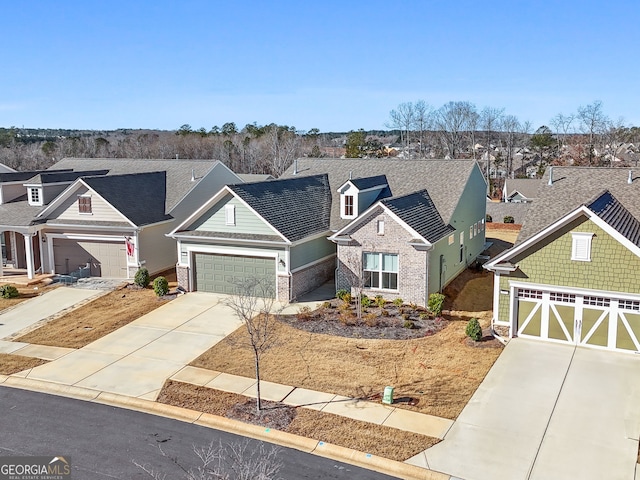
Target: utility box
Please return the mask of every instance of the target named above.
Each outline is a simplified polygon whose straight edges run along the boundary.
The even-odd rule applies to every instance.
[[[382,403],[386,404],[390,404],[389,405],[393,403],[394,387],[389,386],[385,386],[382,399]]]

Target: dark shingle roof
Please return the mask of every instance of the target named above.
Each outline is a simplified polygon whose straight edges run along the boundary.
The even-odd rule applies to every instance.
[[[400,196],[426,189],[445,222],[449,223],[476,162],[472,160],[402,160],[385,158],[380,159],[299,158],[293,165],[285,171],[281,178],[295,178],[294,171],[299,175],[328,174],[332,199],[331,214],[331,230],[339,230],[351,221],[340,218],[338,188],[350,178],[368,178],[373,174],[386,176],[391,195]]]
[[[55,164],[51,169],[69,168],[75,170],[100,169],[109,169],[109,175],[116,175],[162,171],[166,172],[166,198],[165,211],[168,212],[199,182],[191,180],[193,174],[196,180],[202,179],[218,162],[213,160],[182,160],[152,159],[76,158],[65,158]]]
[[[445,224],[442,219],[431,198],[426,190],[422,190],[405,196],[382,200],[381,203],[413,229],[421,236],[429,242],[434,243],[455,230],[452,226]]]
[[[99,176],[106,175],[110,171],[106,169],[100,170],[73,171],[51,172],[43,172],[36,175],[31,178],[25,183],[42,185],[50,183],[67,182],[72,182],[81,177],[90,176]]]
[[[640,178],[634,177],[632,183],[628,183],[629,170],[621,168],[587,167],[553,167],[553,180],[552,185],[548,185],[549,169],[545,172],[537,194],[537,198],[528,211],[516,243],[519,244],[581,206],[591,202],[593,196],[606,189],[636,218],[640,218]]]
[[[592,211],[610,225],[617,231],[636,245],[640,245],[640,223],[608,190],[600,194],[597,198],[587,205],[587,208]]]
[[[69,172],[72,170],[70,169],[60,169],[52,167],[50,170],[38,170],[26,171],[8,172],[0,173],[0,183],[20,182],[24,182],[31,179],[39,174],[46,172],[53,173],[54,170],[56,173]]]
[[[290,241],[295,241],[311,235],[329,230],[330,203],[331,195],[328,178],[326,174],[242,184],[229,186],[232,191],[249,205],[273,227]]]
[[[165,198],[166,186],[166,172],[152,172],[124,175],[115,175],[92,177],[86,177],[83,181],[91,188],[137,226],[146,225],[172,219],[170,215],[165,214],[165,207],[163,202],[158,200]]]
[[[364,190],[375,187],[386,185],[388,184],[387,179],[385,175],[379,175],[375,176],[362,178],[354,178],[350,180],[353,185],[360,190]]]

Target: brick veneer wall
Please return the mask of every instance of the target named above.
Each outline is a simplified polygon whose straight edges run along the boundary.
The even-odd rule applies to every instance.
[[[177,265],[176,270],[178,285],[185,289],[187,291],[192,291],[192,286],[190,283],[190,271],[189,267]]]
[[[295,272],[293,275],[292,283],[293,283],[292,300],[296,299],[302,295],[322,285],[328,281],[333,277],[336,265],[336,257],[332,257],[305,269]]]
[[[402,298],[406,303],[414,303],[424,306],[427,301],[427,258],[428,252],[417,250],[407,243],[412,239],[411,234],[380,209],[372,212],[369,218],[355,231],[351,233],[352,241],[350,245],[338,245],[338,252],[339,266],[337,276],[337,288],[353,289],[357,284],[358,272],[362,272],[362,262],[363,252],[389,253],[398,255],[398,292],[365,289],[365,293],[370,296],[381,295],[386,299]],[[377,235],[377,220],[384,220],[384,235]]]

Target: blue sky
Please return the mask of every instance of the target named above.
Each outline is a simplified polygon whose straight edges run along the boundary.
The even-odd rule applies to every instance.
[[[575,112],[579,106],[602,100],[605,113],[613,119],[623,117],[626,124],[640,125],[640,97],[638,93],[640,29],[638,23],[640,4],[630,1],[428,1],[225,1],[32,1],[3,3],[0,19],[2,46],[0,69],[0,127],[12,126],[90,129],[140,128],[176,129],[183,124],[206,128],[232,121],[241,127],[250,122],[293,125],[301,130],[346,131],[353,129],[384,129],[390,111],[402,102],[423,100],[436,108],[449,101],[468,100],[481,109],[485,106],[500,108],[537,128],[557,114]]]

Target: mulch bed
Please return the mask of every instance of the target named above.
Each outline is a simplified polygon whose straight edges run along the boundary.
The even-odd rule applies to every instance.
[[[374,306],[363,308],[361,321],[357,319],[353,303],[347,308],[344,302],[338,299],[334,299],[313,311],[302,310],[296,315],[280,315],[279,320],[284,323],[295,328],[309,332],[332,335],[350,338],[403,340],[419,338],[433,335],[448,325],[449,321],[443,317],[435,317],[429,314],[426,309],[420,307],[406,305],[398,306],[388,301],[383,307]]]
[[[230,408],[225,414],[226,417],[248,423],[278,430],[286,431],[296,416],[297,408],[285,404],[263,400],[261,402],[262,408],[259,412],[256,407],[256,399],[247,399],[246,401],[237,403]]]

